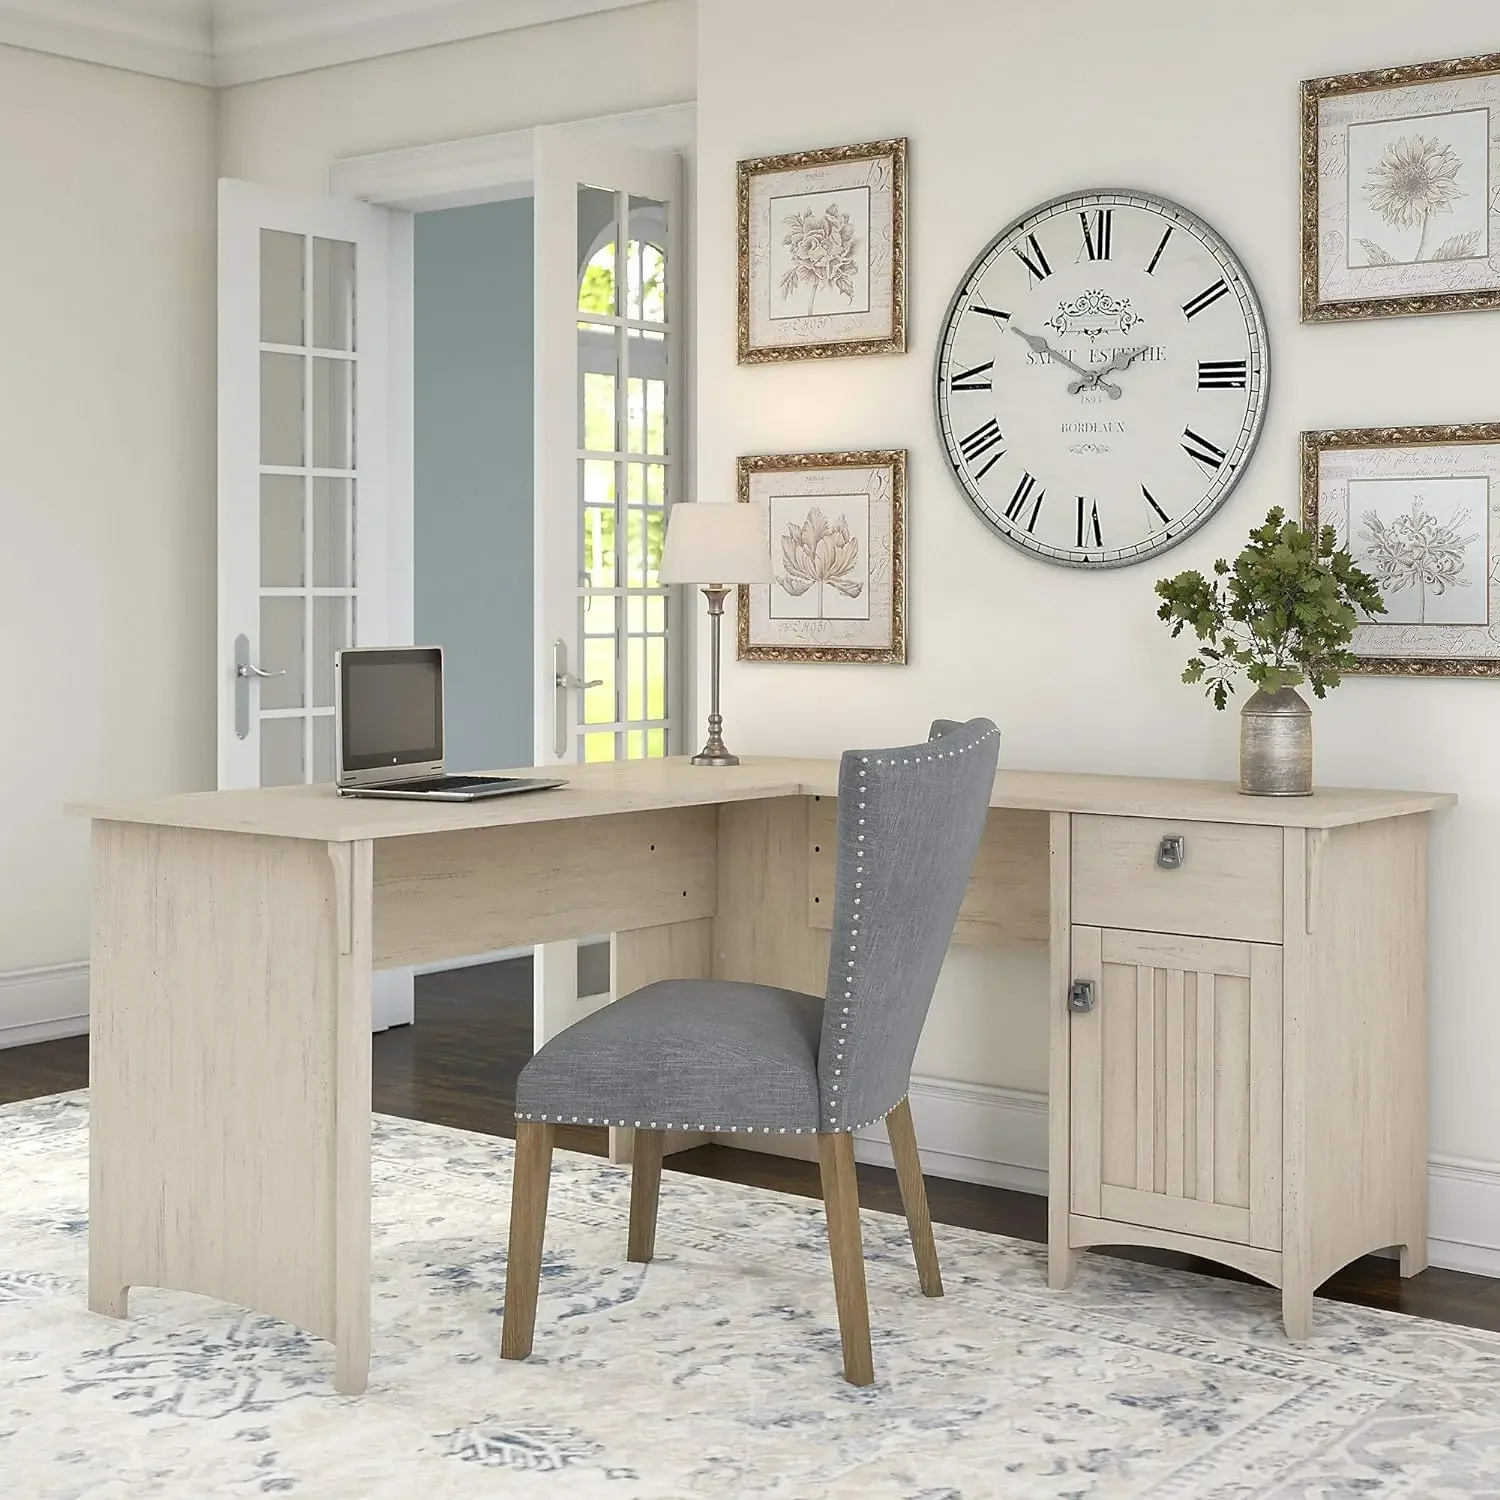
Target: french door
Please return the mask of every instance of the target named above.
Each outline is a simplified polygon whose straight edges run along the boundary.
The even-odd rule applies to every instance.
[[[291,196],[242,181],[219,182],[218,585],[218,783],[221,789],[334,781],[334,654],[346,645],[392,643],[406,638],[392,612],[386,481],[394,424],[388,407],[391,211],[356,202]],[[377,1029],[413,1019],[413,975],[403,970],[377,973],[371,1002]]]
[[[673,155],[623,147],[563,126],[535,131],[536,601],[536,761],[543,766],[678,754],[682,699],[680,596],[660,583],[659,568],[667,511],[678,495],[684,464],[680,159]],[[609,997],[580,993],[577,943],[558,943],[536,950],[534,1025],[538,1046]]]
[[[218,726],[220,788],[333,781],[335,775],[333,654],[346,645],[384,642],[387,583],[386,493],[389,212],[360,203],[292,197],[243,181],[220,182]]]

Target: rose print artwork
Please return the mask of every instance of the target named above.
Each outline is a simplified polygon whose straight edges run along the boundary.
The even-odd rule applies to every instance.
[[[738,358],[742,364],[902,352],[906,349],[905,262],[906,140],[896,139],[759,158],[738,162]]]

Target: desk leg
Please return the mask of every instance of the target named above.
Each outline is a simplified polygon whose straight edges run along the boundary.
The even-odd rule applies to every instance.
[[[203,1294],[269,1314],[339,1343],[339,1388],[362,1389],[368,1348],[370,847],[359,844],[331,862],[327,845],[310,841],[96,821],[93,830],[93,935],[91,953],[90,1307],[123,1316],[126,1287],[148,1284]]]

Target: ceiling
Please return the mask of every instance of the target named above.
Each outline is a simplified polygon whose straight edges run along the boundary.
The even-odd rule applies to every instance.
[[[0,0],[0,42],[188,82],[227,86],[641,3],[645,0]]]

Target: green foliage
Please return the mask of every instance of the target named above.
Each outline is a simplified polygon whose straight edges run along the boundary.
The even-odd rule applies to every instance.
[[[1242,672],[1252,684],[1269,692],[1307,682],[1320,700],[1356,662],[1348,648],[1359,617],[1386,613],[1377,581],[1355,564],[1347,549],[1338,547],[1332,526],[1312,532],[1287,519],[1279,507],[1273,508],[1232,565],[1222,558],[1215,562],[1212,581],[1193,570],[1157,582],[1158,618],[1171,624],[1174,639],[1190,626],[1202,645],[1181,674],[1184,683],[1203,683],[1217,710],[1226,708],[1235,673]]]

